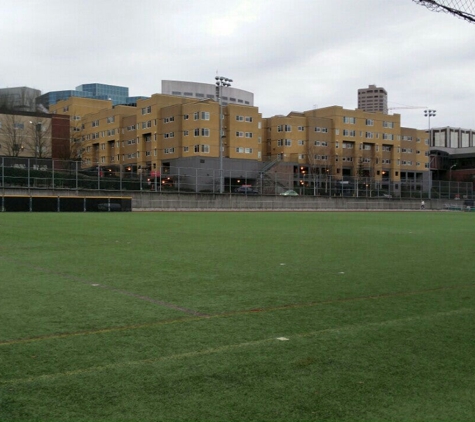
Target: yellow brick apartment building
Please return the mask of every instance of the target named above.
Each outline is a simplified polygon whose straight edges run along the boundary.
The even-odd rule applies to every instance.
[[[224,169],[231,172],[232,168],[255,172],[255,181],[262,172],[285,172],[293,174],[293,187],[308,183],[304,176],[310,174],[330,176],[336,181],[350,177],[365,177],[397,184],[401,182],[421,182],[428,178],[429,147],[426,131],[401,127],[400,114],[372,113],[335,106],[263,118],[257,107],[235,104],[222,106],[221,119]],[[123,170],[148,174],[164,172],[172,166],[193,167],[200,165],[218,169],[219,156],[219,131],[220,105],[212,99],[201,100],[154,93],[151,98],[138,100],[136,106],[120,105],[113,107],[110,101],[74,97],[59,102],[50,108],[53,113],[69,114],[71,118],[71,140],[79,148],[83,168],[107,168],[111,171]]]

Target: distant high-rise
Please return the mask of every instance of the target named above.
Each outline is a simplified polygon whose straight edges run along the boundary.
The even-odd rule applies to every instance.
[[[387,92],[384,88],[373,85],[369,85],[368,88],[358,89],[358,108],[366,112],[381,112],[386,114],[388,113],[387,100]]]
[[[36,110],[35,100],[40,94],[41,96],[41,91],[33,88],[25,87],[15,87],[11,88],[4,88],[0,89],[0,108],[21,111],[30,111],[32,112]]]
[[[195,98],[199,100],[211,99],[217,101],[216,94],[216,84],[211,84],[194,82],[162,80],[162,94],[177,96],[181,96],[191,98]],[[223,93],[222,100],[223,105],[233,104],[254,106],[254,94],[250,92],[232,87],[227,87]]]

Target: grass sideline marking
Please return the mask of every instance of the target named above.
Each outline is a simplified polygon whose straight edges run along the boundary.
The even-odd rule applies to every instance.
[[[136,361],[130,361],[118,363],[50,374],[41,375],[34,377],[20,378],[8,380],[0,380],[0,385],[12,385],[43,381],[53,380],[59,378],[100,372],[112,369],[143,365],[147,365],[164,362],[203,356],[255,346],[278,341],[280,339],[274,337],[264,339],[227,345],[203,350],[199,351],[195,351],[154,358],[150,358]],[[472,308],[462,308],[460,309],[451,311],[434,313],[420,316],[416,316],[376,322],[350,325],[313,331],[305,333],[294,334],[285,339],[300,338],[307,338],[332,333],[338,333],[348,331],[376,328],[386,326],[396,325],[419,320],[424,320],[461,314],[469,314],[475,312]],[[280,343],[287,344],[281,341]]]
[[[204,316],[186,317],[133,325],[104,328],[94,330],[90,330],[56,334],[52,334],[34,337],[15,339],[0,341],[0,347],[19,344],[81,336],[101,334],[154,327],[158,326],[199,321],[206,319],[211,319],[251,314],[309,307],[338,303],[354,302],[358,301],[384,299],[388,298],[410,296],[434,292],[475,287],[475,284],[463,284],[465,285],[447,286],[443,286],[436,288],[415,291],[391,293],[378,295],[328,300],[327,301],[292,304],[266,308],[250,309]]]
[[[111,291],[127,296],[139,299],[151,303],[196,316],[206,317],[208,315],[197,311],[176,305],[175,304],[163,301],[124,290],[102,284],[92,282],[79,277],[61,272],[57,272],[47,268],[25,264],[24,262],[17,259],[4,257],[0,257],[2,259],[20,264],[27,268],[33,269],[47,274],[51,274],[62,277],[64,279],[76,282],[93,287],[99,287],[103,289]]]

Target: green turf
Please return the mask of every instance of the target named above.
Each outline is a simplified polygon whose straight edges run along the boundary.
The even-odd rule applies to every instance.
[[[475,419],[475,340],[475,313],[474,216],[468,213],[398,212],[318,213],[192,213],[0,214],[0,421],[199,421],[330,420],[365,421],[467,421]]]

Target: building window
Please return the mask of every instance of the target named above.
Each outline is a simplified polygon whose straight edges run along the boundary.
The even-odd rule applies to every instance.
[[[343,117],[343,123],[350,124],[356,124],[356,118],[354,117],[345,117],[347,116]]]
[[[366,125],[369,126],[374,126],[374,120],[372,119],[366,119]]]
[[[208,145],[201,145],[201,152],[204,153],[209,153],[210,151],[210,146]]]
[[[383,121],[383,127],[386,128],[394,128],[394,122]]]
[[[210,113],[208,112],[201,112],[201,119],[204,120],[210,120]]]
[[[142,115],[149,114],[151,113],[151,106],[147,106],[147,107],[142,108]]]
[[[189,148],[190,147],[186,146],[184,147],[183,148],[184,153],[185,152],[189,152]]]
[[[210,133],[210,130],[206,128],[202,128],[201,131],[201,136],[205,137],[209,137]]]

